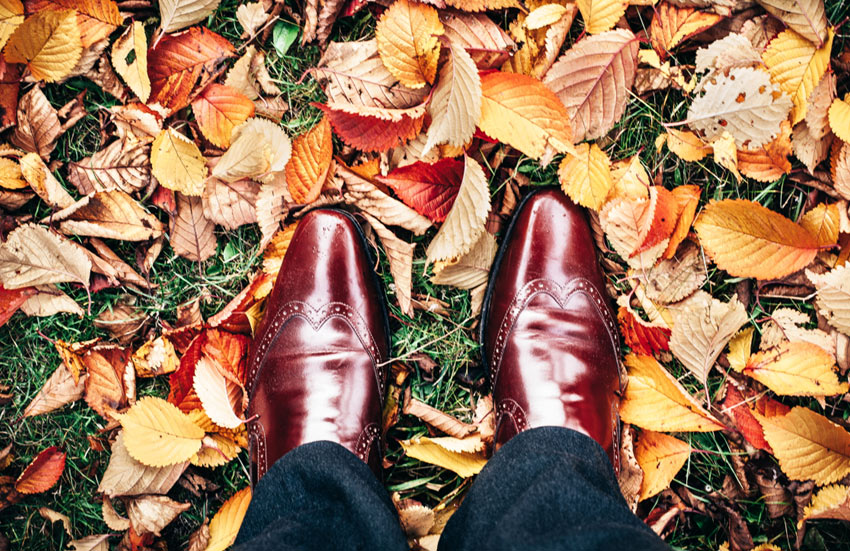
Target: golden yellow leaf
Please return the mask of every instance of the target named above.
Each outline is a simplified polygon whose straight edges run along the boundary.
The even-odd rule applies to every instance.
[[[2,49],[14,31],[24,20],[24,7],[20,0],[0,0],[0,49]]]
[[[77,22],[77,13],[73,10],[44,10],[29,16],[10,36],[4,50],[6,62],[27,64],[34,78],[48,82],[55,82],[70,74],[82,56],[82,43]]]
[[[147,102],[151,92],[151,84],[147,69],[147,40],[143,23],[135,20],[115,42],[112,47],[111,60],[116,72],[120,75],[128,86],[136,95],[142,103]]]
[[[714,159],[716,163],[732,172],[738,182],[741,182],[741,176],[738,170],[737,150],[735,139],[729,132],[724,132],[721,136],[713,141],[711,145],[714,155]]]
[[[207,171],[205,161],[200,151],[195,143],[172,128],[168,128],[162,131],[154,141],[151,147],[151,163],[153,173],[161,185],[169,189],[183,193],[187,195],[198,196],[202,195]]]
[[[805,229],[785,217],[752,201],[736,199],[713,202],[707,205],[694,224],[701,243],[710,258],[722,269],[734,276],[764,279],[778,278],[806,267],[814,258],[818,251],[817,239]]]
[[[669,149],[680,158],[686,161],[693,162],[701,160],[712,152],[712,148],[704,143],[700,138],[690,131],[683,131],[672,128],[667,129],[667,138],[666,142]]]
[[[641,162],[639,155],[633,155],[632,157],[613,162],[611,165],[611,174],[614,184],[605,200],[607,202],[616,198],[630,198],[635,199],[648,198],[649,194],[650,180],[645,168]]]
[[[548,146],[561,153],[572,150],[572,133],[569,123],[569,114],[557,96],[538,80],[525,75],[500,72],[492,72],[482,76],[482,111],[478,125],[481,130],[491,137],[508,144],[534,159],[542,157]]]
[[[779,395],[794,396],[830,396],[847,392],[850,385],[839,382],[833,356],[820,347],[810,343],[786,341],[773,348],[752,355],[748,360],[743,373],[759,381]]]
[[[739,148],[737,152],[737,166],[741,173],[750,178],[763,182],[772,182],[777,180],[784,174],[791,173],[791,164],[788,159],[793,149],[791,141],[792,131],[790,121],[782,121],[780,134],[770,142],[755,150]],[[805,126],[805,121],[797,126]]]
[[[778,83],[781,89],[791,97],[794,105],[791,115],[792,126],[805,118],[809,97],[822,78],[829,64],[834,31],[829,29],[827,39],[822,47],[818,48],[808,40],[796,32],[790,29],[781,33],[771,41],[762,56],[774,82]]]
[[[263,251],[263,271],[269,274],[275,279],[281,267],[283,259],[292,239],[292,237],[297,226],[297,221],[276,232],[272,237],[269,243]]]
[[[195,409],[188,414],[190,419],[198,426],[208,433],[203,441],[203,447],[189,460],[193,465],[207,467],[214,467],[223,465],[236,457],[241,449],[247,446],[247,432],[244,423],[235,429],[226,429],[215,424],[209,417],[203,409]]]
[[[131,358],[136,374],[139,378],[149,378],[172,373],[179,367],[180,360],[173,345],[169,339],[161,335],[147,341],[135,351]]]
[[[629,3],[625,0],[577,0],[577,5],[582,15],[585,25],[586,32],[590,34],[598,34],[612,29],[624,14]]]
[[[812,498],[810,503],[806,507],[801,518],[798,522],[798,530],[807,520],[818,519],[835,519],[839,520],[850,521],[850,486],[835,484],[820,489]]]
[[[850,104],[846,101],[836,98],[831,105],[828,112],[829,125],[835,135],[846,143],[850,143]]]
[[[814,480],[817,485],[829,484],[841,479],[850,472],[850,433],[837,424],[807,408],[798,406],[783,416],[764,417],[754,410],[753,414],[763,426],[765,438],[773,450],[782,470],[791,480]]]
[[[599,210],[605,201],[614,183],[611,172],[611,164],[607,155],[595,144],[582,143],[575,147],[575,154],[567,153],[560,165],[558,174],[563,191],[576,203],[594,210]]]
[[[287,186],[294,202],[298,204],[310,204],[320,195],[324,183],[327,178],[333,155],[332,130],[328,119],[325,115],[320,122],[307,132],[295,138],[292,145],[292,153],[285,169]]]
[[[634,451],[635,457],[644,474],[641,486],[639,500],[649,499],[668,487],[675,476],[690,456],[691,446],[685,442],[666,434],[650,431],[643,431],[635,444]]]
[[[386,67],[403,85],[417,89],[434,82],[440,53],[439,36],[445,33],[437,12],[432,6],[410,0],[396,0],[378,21],[375,34],[380,58]]]
[[[755,327],[748,327],[738,332],[729,342],[729,351],[727,355],[727,359],[732,369],[740,373],[746,366],[751,353],[753,339]]]
[[[252,498],[252,492],[250,486],[238,491],[223,504],[210,522],[209,529],[210,538],[205,551],[224,551],[232,545],[236,538]]]
[[[407,455],[423,462],[439,466],[452,471],[464,478],[472,476],[479,473],[486,463],[486,459],[483,455],[483,443],[477,434],[463,439],[452,437],[443,437],[437,438],[421,437],[400,442]]]
[[[668,432],[674,431],[689,432],[709,432],[724,429],[723,425],[701,407],[673,377],[651,356],[628,354],[625,359],[625,363],[628,368],[629,377],[624,399],[620,406],[620,415],[623,421],[648,430]]]
[[[11,190],[19,190],[27,188],[28,184],[22,174],[20,165],[13,160],[5,157],[0,157],[0,188]]]
[[[204,431],[175,406],[160,398],[147,396],[140,398],[125,414],[114,414],[124,429],[124,443],[127,450],[132,457],[143,464],[155,467],[161,467],[183,462],[191,458],[201,447],[201,442],[205,435]]]
[[[800,225],[816,237],[817,241],[820,246],[827,246],[837,244],[839,235],[840,212],[838,203],[828,204],[823,203],[806,212],[800,220]]]

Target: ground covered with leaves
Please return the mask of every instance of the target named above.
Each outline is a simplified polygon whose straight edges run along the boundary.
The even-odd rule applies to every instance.
[[[245,358],[297,220],[310,208],[331,204],[355,213],[380,257],[376,269],[386,284],[394,333],[391,391],[384,412],[386,482],[413,548],[435,549],[439,533],[492,451],[493,419],[476,340],[484,288],[502,233],[521,196],[535,186],[555,185],[588,210],[622,331],[627,378],[620,413],[625,425],[620,485],[634,511],[674,547],[684,549],[841,549],[850,547],[850,408],[846,408],[850,362],[850,43],[845,23],[850,11],[846,0],[576,0],[378,0],[235,3],[228,0],[0,0],[0,444],[0,549],[226,549],[234,539],[249,501]]]

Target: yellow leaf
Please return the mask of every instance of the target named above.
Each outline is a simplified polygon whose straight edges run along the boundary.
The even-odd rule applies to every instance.
[[[634,449],[635,457],[644,475],[641,485],[639,500],[644,500],[654,496],[668,487],[675,476],[690,456],[691,448],[689,444],[671,436],[651,431],[643,431],[638,439]]]
[[[124,414],[114,414],[124,429],[124,444],[131,456],[138,461],[146,465],[157,467],[167,466],[189,460],[201,447],[201,442],[205,435],[204,431],[175,406],[160,398],[147,396],[141,398]]]
[[[525,75],[500,72],[492,72],[482,76],[482,111],[478,125],[481,130],[491,137],[508,144],[536,160],[543,156],[548,146],[561,153],[572,150],[572,133],[569,123],[569,114],[557,96],[538,80]]]
[[[432,438],[422,437],[400,442],[407,455],[424,462],[442,467],[452,471],[464,478],[472,476],[479,473],[486,463],[486,458],[482,455],[483,445],[479,436],[475,435],[462,439],[451,437]]]
[[[24,7],[19,0],[0,0],[0,49],[2,49],[14,31],[24,20]]]
[[[611,166],[611,174],[614,184],[604,202],[617,198],[630,198],[635,199],[648,198],[649,194],[650,180],[645,168],[641,162],[638,155],[633,155],[632,157],[613,162]]]
[[[727,357],[731,368],[740,373],[746,366],[751,353],[755,327],[748,327],[738,332],[729,342],[729,350]]]
[[[779,395],[794,396],[829,396],[847,392],[850,385],[838,381],[834,359],[828,352],[813,344],[804,342],[786,342],[768,350],[754,354],[748,360],[743,373],[759,381]]]
[[[0,188],[11,190],[20,190],[28,187],[28,183],[24,178],[19,164],[13,160],[5,157],[0,157]]]
[[[673,377],[651,356],[630,354],[624,359],[629,371],[629,377],[624,399],[620,406],[620,415],[623,421],[648,430],[670,432],[709,432],[724,429],[723,425],[701,407]]]
[[[292,145],[292,154],[285,168],[286,182],[293,200],[296,204],[308,204],[313,202],[320,194],[331,164],[333,153],[332,130],[326,115],[319,123],[308,131],[295,139]]]
[[[683,160],[693,162],[701,160],[712,152],[712,148],[701,141],[693,132],[677,130],[673,128],[669,128],[667,132],[667,145],[670,150]]]
[[[756,411],[752,411],[763,427],[765,438],[773,450],[783,472],[793,480],[814,480],[817,485],[831,484],[850,473],[850,433],[825,417],[814,412],[807,408],[798,406],[783,416],[764,417]]]
[[[195,409],[188,414],[190,419],[198,426],[208,433],[202,442],[203,446],[190,460],[192,465],[207,467],[214,467],[223,465],[236,457],[241,449],[247,446],[247,432],[244,424],[235,429],[226,429],[213,423],[203,409]]]
[[[161,335],[148,341],[136,350],[131,359],[138,378],[148,378],[172,373],[178,369],[180,361],[173,345],[169,339]]]
[[[702,245],[711,259],[722,269],[734,276],[764,279],[779,278],[804,268],[813,260],[818,251],[817,239],[805,229],[783,216],[752,201],[736,199],[712,202],[703,210],[694,225]]]
[[[161,185],[169,189],[183,193],[187,195],[198,196],[202,195],[207,171],[205,161],[196,144],[172,128],[168,128],[162,131],[154,141],[151,147],[151,158],[152,172]]]
[[[252,492],[250,486],[238,491],[225,502],[210,522],[209,529],[209,541],[205,551],[224,551],[232,545],[236,538],[252,498]]]
[[[577,5],[582,15],[585,25],[586,32],[590,34],[598,34],[612,29],[615,25],[625,13],[628,3],[626,0],[577,0]]]
[[[439,36],[445,33],[437,12],[432,6],[410,0],[398,0],[381,16],[376,28],[376,37],[379,55],[386,68],[404,85],[414,89],[422,88],[427,84],[434,82],[440,53]]]
[[[829,122],[830,127],[835,135],[846,143],[850,143],[850,104],[846,101],[836,98],[831,105],[828,112]]]
[[[27,64],[33,77],[48,82],[54,82],[68,76],[82,56],[82,43],[77,22],[77,13],[73,10],[44,10],[30,16],[12,33],[4,50],[6,62]]]
[[[724,132],[721,137],[713,141],[711,145],[713,150],[715,162],[732,172],[739,184],[741,180],[741,176],[738,170],[737,151],[735,139],[729,132]]]
[[[563,15],[567,12],[567,8],[561,4],[552,3],[539,6],[530,11],[524,22],[525,27],[530,30],[534,30],[549,26],[559,21]]]
[[[263,251],[263,271],[269,274],[275,279],[281,266],[285,254],[288,249],[297,226],[297,221],[276,232],[272,237],[269,243]]]
[[[818,45],[822,45],[827,39],[827,19],[823,0],[759,0],[758,3],[767,11],[786,25],[801,34],[807,39]]]
[[[850,486],[835,484],[823,488],[816,494],[812,497],[810,504],[806,506],[801,519],[798,522],[798,529],[802,527],[807,520],[816,519],[835,519],[839,520],[850,521]]]
[[[798,33],[790,29],[781,33],[771,41],[762,56],[774,82],[791,97],[794,105],[791,115],[792,126],[805,118],[809,97],[823,76],[829,64],[834,32],[831,28],[828,32],[828,38],[822,47],[818,48]]]
[[[656,52],[662,55],[666,58],[670,51],[686,39],[714,25],[723,18],[719,15],[686,7],[680,8],[670,3],[664,2],[657,8],[650,27],[651,43]]]
[[[567,153],[559,166],[559,177],[563,191],[574,201],[580,205],[596,210],[602,206],[614,184],[611,172],[611,164],[607,155],[595,144],[582,143],[576,146],[574,154]]]
[[[114,68],[142,103],[147,102],[151,92],[151,85],[147,69],[147,40],[143,24],[139,21],[134,21],[120,37],[113,43],[111,59]]]
[[[805,213],[799,222],[801,226],[815,236],[820,246],[827,246],[837,244],[839,235],[840,213],[838,202],[829,205],[822,203]]]

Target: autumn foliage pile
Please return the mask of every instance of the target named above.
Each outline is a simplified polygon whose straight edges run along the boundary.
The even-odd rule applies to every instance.
[[[428,234],[424,255],[433,283],[470,291],[473,312],[479,312],[499,233],[529,181],[523,166],[555,164],[562,191],[588,210],[618,308],[628,379],[620,413],[625,424],[621,490],[658,534],[667,535],[693,512],[724,522],[732,550],[755,547],[737,501],[762,496],[771,518],[794,517],[800,543],[808,520],[850,517],[850,432],[838,413],[849,389],[845,374],[850,366],[850,98],[837,94],[850,54],[832,54],[837,31],[828,24],[822,0],[761,0],[757,3],[701,0],[544,0],[307,1],[303,15],[302,42],[319,41],[325,54],[310,73],[327,95],[317,125],[291,140],[280,124],[289,109],[267,68],[263,48],[284,5],[264,1],[240,5],[236,12],[245,43],[236,45],[200,24],[219,7],[217,0],[160,0],[157,26],[107,0],[0,0],[0,121],[7,144],[0,146],[0,199],[3,239],[0,249],[0,326],[19,310],[29,316],[88,315],[59,285],[81,286],[92,297],[108,286],[153,290],[150,272],[167,242],[176,255],[201,263],[217,253],[216,226],[226,231],[257,223],[262,241],[262,265],[245,289],[220,312],[204,321],[197,309],[182,310],[178,323],[145,330],[147,319],[133,304],[123,304],[91,320],[110,337],[84,342],[52,342],[63,360],[23,416],[45,415],[81,397],[100,417],[112,454],[100,482],[104,521],[129,550],[154,546],[163,529],[189,506],[166,496],[188,466],[217,467],[234,459],[247,444],[246,352],[299,217],[314,206],[339,205],[357,212],[387,255],[395,302],[405,317],[427,307],[411,288],[416,236]],[[795,220],[747,199],[718,199],[711,182],[674,184],[648,172],[640,155],[612,160],[607,153],[629,104],[673,89],[689,106],[683,120],[668,120],[654,143],[643,144],[650,156],[669,149],[681,163],[705,163],[709,158],[736,178],[768,185],[784,179],[810,190]],[[399,442],[408,455],[470,477],[480,471],[492,447],[487,400],[481,400],[469,425],[403,395],[406,369],[396,365],[385,430],[404,412],[424,420],[436,436]],[[86,114],[82,94],[57,110],[42,91],[83,77],[116,99],[105,111],[102,147],[85,159],[69,162],[54,158],[58,138]],[[671,482],[692,454],[706,451],[670,433],[720,432],[734,457],[735,473],[704,501]],[[0,477],[0,510],[54,486],[70,456],[48,447],[17,477]],[[191,538],[192,549],[223,550],[233,541],[250,500],[247,487],[230,498]],[[448,508],[400,500],[401,521],[419,546],[433,546]],[[366,9],[377,15],[373,40],[328,43],[336,19]],[[168,397],[137,397],[137,378],[169,377]],[[135,268],[114,252],[112,241],[139,242]],[[109,533],[75,540],[76,549],[106,549]],[[759,299],[791,296],[800,299],[764,312]],[[27,214],[35,200],[51,213],[38,220]],[[715,285],[729,275],[736,293]],[[815,317],[796,306],[811,301]],[[7,447],[0,465],[11,469]]]

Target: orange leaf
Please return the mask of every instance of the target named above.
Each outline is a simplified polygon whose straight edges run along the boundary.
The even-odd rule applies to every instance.
[[[186,106],[200,79],[201,87],[215,76],[224,60],[233,56],[234,48],[226,39],[206,28],[194,27],[183,32],[172,35],[164,35],[157,46],[148,51],[148,68],[152,89],[149,103],[157,103],[173,111]]]
[[[325,105],[314,103],[312,105],[324,111],[336,134],[346,143],[351,146],[366,152],[382,152],[408,141],[418,135],[424,121],[425,109],[422,105],[406,109],[383,109],[341,104],[333,104]]]
[[[787,157],[792,153],[791,128],[789,121],[782,121],[780,134],[771,142],[756,150],[738,149],[737,154],[737,166],[741,173],[748,177],[761,182],[772,182],[778,179],[784,174],[791,173],[791,164]]]
[[[230,145],[233,128],[254,115],[255,107],[250,99],[228,86],[216,83],[210,83],[192,103],[192,109],[201,131],[210,142],[219,147],[226,148]]]
[[[676,224],[672,234],[667,248],[661,258],[669,259],[674,257],[679,244],[687,237],[695,217],[701,193],[701,187],[694,185],[682,185],[672,189],[672,194],[676,202]]]
[[[668,190],[660,186],[652,186],[650,189],[650,197],[655,191],[657,194],[657,200],[651,223],[643,241],[631,256],[635,256],[640,253],[650,249],[669,238],[672,234],[676,226],[677,220],[677,213],[678,203],[675,196]]]
[[[640,466],[644,475],[641,486],[640,501],[654,496],[668,487],[675,476],[689,458],[692,449],[689,444],[666,434],[650,431],[643,431],[634,447],[635,458]]]
[[[654,355],[662,351],[669,351],[669,340],[671,332],[670,328],[654,326],[636,317],[626,307],[620,307],[618,313],[618,319],[625,343],[634,353],[646,355]]]
[[[208,329],[203,333],[202,348],[202,353],[207,355],[214,359],[238,380],[240,384],[245,384],[247,355],[251,340],[244,335],[233,334],[219,329]]]
[[[755,394],[749,392],[745,395],[734,384],[729,384],[726,389],[726,397],[723,403],[724,412],[731,413],[734,419],[737,429],[752,446],[773,453],[768,442],[764,437],[764,432],[761,425],[753,414],[753,409],[763,416],[768,417],[779,415],[785,415],[791,408],[767,396],[763,395],[755,399]]]
[[[650,28],[651,42],[652,46],[662,59],[667,58],[671,50],[688,38],[709,28],[723,19],[720,15],[712,13],[698,11],[692,8],[679,8],[666,2],[661,2],[657,7]]]
[[[65,466],[66,454],[60,451],[54,445],[39,453],[20,475],[15,484],[15,490],[23,494],[35,494],[45,492],[54,486],[61,476]]]
[[[722,269],[734,276],[767,279],[779,278],[804,268],[814,259],[818,251],[817,239],[804,228],[781,215],[754,202],[740,199],[711,202],[702,212],[694,225],[702,245],[711,259]]]
[[[188,413],[196,409],[202,409],[202,405],[194,389],[194,379],[195,367],[202,354],[202,347],[206,338],[206,331],[193,340],[191,344],[181,357],[178,369],[169,376],[170,389],[167,401],[176,406],[183,412]]]
[[[33,13],[49,9],[55,10],[66,9],[77,10],[77,24],[80,31],[83,48],[88,48],[95,43],[108,37],[117,27],[123,23],[124,17],[120,14],[117,4],[112,0],[31,0],[26,3],[27,13]]]
[[[4,325],[29,297],[37,293],[34,287],[26,287],[18,289],[7,290],[0,284],[0,326]]]
[[[305,133],[294,139],[292,146],[292,155],[285,168],[286,182],[293,200],[299,204],[309,204],[316,200],[320,194],[331,164],[333,153],[332,130],[327,114],[318,124]]]

